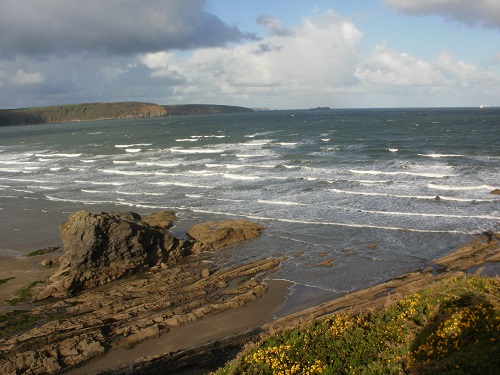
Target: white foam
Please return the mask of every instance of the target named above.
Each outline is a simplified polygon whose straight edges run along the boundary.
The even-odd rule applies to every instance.
[[[153,144],[151,143],[137,143],[135,144],[119,145],[115,145],[116,148],[128,148],[141,147],[150,146]]]
[[[222,175],[225,178],[237,180],[261,180],[261,177],[257,176],[250,176],[246,175],[232,174],[227,173]]]
[[[428,184],[427,187],[431,189],[446,190],[457,191],[478,190],[492,190],[495,188],[492,186],[485,185],[473,186],[456,186],[444,185],[432,184]]]
[[[170,162],[136,162],[136,165],[139,166],[151,166],[168,167],[172,167],[180,165],[180,163]]]
[[[193,154],[219,154],[224,152],[224,150],[220,149],[209,149],[197,148],[187,149],[175,148],[171,148],[170,151],[174,153]]]
[[[433,158],[437,158],[454,157],[463,157],[466,155],[458,154],[445,154],[431,153],[429,154],[419,154],[417,155],[427,157]]]
[[[487,215],[455,215],[436,213],[428,213],[406,212],[395,212],[387,211],[365,210],[360,210],[356,209],[356,211],[366,213],[383,215],[396,216],[407,216],[430,217],[441,217],[448,218],[469,219],[473,219],[496,220],[500,220],[500,217],[498,217]]]
[[[132,164],[136,163],[134,161],[118,160],[113,160],[113,163],[116,164]]]
[[[384,193],[372,192],[352,191],[337,189],[327,189],[330,191],[338,193],[355,195],[376,196],[381,196],[399,198],[414,199],[437,200],[443,200],[465,202],[493,202],[498,200],[492,199],[468,198],[450,197],[440,195],[436,196],[431,196],[409,195],[404,195]]]
[[[262,216],[238,214],[240,216],[256,220],[263,220],[285,222],[291,223],[312,225],[331,226],[335,226],[359,228],[366,228],[386,230],[404,231],[424,233],[443,233],[466,234],[472,234],[475,232],[469,232],[453,230],[452,231],[442,230],[414,229],[405,227],[379,226],[370,224],[354,223],[325,222],[321,221],[311,221],[291,219],[267,217]],[[204,210],[196,208],[190,208],[191,211],[196,212],[220,215],[235,216],[234,213],[221,212],[208,210]]]
[[[218,175],[218,173],[210,172],[212,171],[202,170],[198,171],[194,170],[188,170],[188,173],[200,175],[211,176]]]
[[[89,183],[93,185],[102,185],[106,186],[107,185],[116,186],[120,186],[126,184],[126,182],[107,182],[93,181],[89,181],[75,180],[75,183],[81,183],[85,184]]]
[[[128,148],[124,150],[129,153],[137,153],[143,150],[139,148]]]
[[[159,172],[152,172],[132,171],[119,170],[105,169],[100,169],[101,172],[109,174],[125,175],[136,176],[157,175],[165,175],[165,173]]]
[[[394,153],[399,151],[399,149],[395,148],[390,148],[387,150]]]
[[[417,176],[435,178],[451,177],[456,176],[453,174],[432,173],[426,172],[412,172],[404,171],[392,172],[388,171],[370,170],[348,170],[349,172],[357,174],[381,175],[404,175]]]
[[[105,192],[95,190],[81,189],[82,192],[92,194],[101,194]]]
[[[188,138],[186,139],[177,139],[174,141],[179,142],[195,142],[199,140],[199,138]]]
[[[214,186],[210,186],[202,185],[196,183],[178,182],[171,182],[164,181],[160,182],[156,182],[148,183],[152,185],[165,186],[176,186],[187,187],[206,188],[210,189],[214,188]]]
[[[61,157],[66,158],[74,158],[79,157],[83,154],[81,153],[57,153],[49,154],[43,153],[41,154],[35,154],[35,156],[40,157],[57,158]]]
[[[242,159],[250,158],[261,157],[265,157],[269,155],[263,154],[236,154],[235,156]]]
[[[288,201],[274,200],[268,200],[258,199],[258,202],[261,203],[276,205],[291,206],[304,206],[307,205],[299,202]]]

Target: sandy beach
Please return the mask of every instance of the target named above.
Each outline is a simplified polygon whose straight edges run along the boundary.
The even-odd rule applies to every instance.
[[[42,260],[54,257],[54,253],[48,254],[30,257],[24,256],[13,257],[7,256],[0,256],[0,280],[11,279],[0,285],[0,311],[7,311],[11,309],[6,303],[5,300],[12,298],[15,292],[25,287],[30,283],[43,280],[52,274],[56,270],[53,268],[44,268],[39,264]]]

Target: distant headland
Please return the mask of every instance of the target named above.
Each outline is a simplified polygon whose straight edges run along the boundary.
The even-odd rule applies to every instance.
[[[160,105],[152,103],[134,102],[124,102],[104,103],[90,103],[61,105],[42,107],[11,109],[0,110],[0,126],[19,125],[51,123],[62,122],[94,121],[112,119],[156,117],[162,117],[184,115],[191,115],[225,113],[254,112],[249,108],[236,106],[201,104],[165,105]]]

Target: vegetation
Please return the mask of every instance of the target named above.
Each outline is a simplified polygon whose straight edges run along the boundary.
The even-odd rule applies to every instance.
[[[29,283],[26,287],[22,288],[15,293],[15,297],[9,300],[4,301],[9,305],[16,305],[27,301],[31,295],[31,290],[38,284],[43,282],[41,281],[36,281]]]
[[[4,284],[13,279],[15,279],[15,277],[8,277],[10,278],[0,279],[0,285]]]
[[[402,374],[407,373],[430,374],[487,374],[500,373],[500,278],[489,278],[474,276],[463,276],[445,280],[397,302],[382,310],[355,314],[338,313],[306,325],[270,336],[254,347],[247,349],[225,367],[216,371],[216,375],[229,374]]]
[[[195,104],[163,106],[152,103],[130,102],[118,102],[116,103],[91,103],[63,105],[31,108],[0,110],[0,126],[5,125],[13,125],[34,124],[58,122],[89,121],[93,121],[106,119],[129,118],[156,117],[161,117],[179,115],[187,115],[221,113],[247,112],[253,110],[242,107],[218,105],[199,105]]]
[[[31,252],[26,255],[28,257],[32,257],[47,254],[51,252],[53,252],[59,249],[59,247],[47,247],[49,248],[39,249]]]
[[[60,316],[55,314],[53,315],[39,315],[33,314],[26,310],[16,310],[11,312],[0,314],[0,339],[8,338],[15,334],[25,331],[33,327],[47,322],[53,320],[60,318]]]

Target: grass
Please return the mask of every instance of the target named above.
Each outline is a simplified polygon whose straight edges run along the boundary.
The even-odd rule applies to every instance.
[[[450,278],[394,303],[382,310],[355,314],[339,313],[294,329],[290,329],[268,337],[258,344],[246,350],[215,374],[456,374],[487,374],[500,373],[500,278],[489,278],[468,275],[456,278]]]
[[[25,256],[29,257],[32,257],[46,254],[57,251],[60,248],[58,247],[49,247],[47,248],[39,249],[31,252]]]
[[[22,288],[15,293],[15,297],[9,300],[4,301],[9,305],[16,305],[27,301],[31,295],[31,291],[37,284],[42,283],[44,282],[42,281],[35,281],[30,283],[26,286],[27,287]]]
[[[4,284],[13,279],[15,279],[15,277],[8,277],[10,278],[0,279],[0,285]]]

